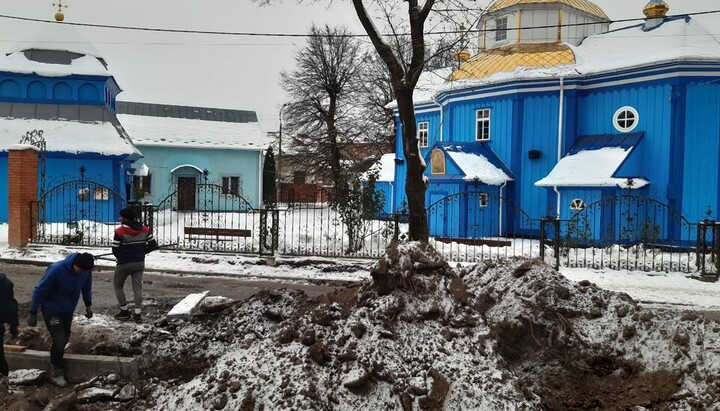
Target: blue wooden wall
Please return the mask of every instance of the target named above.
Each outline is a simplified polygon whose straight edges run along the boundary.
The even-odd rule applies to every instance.
[[[7,102],[17,102],[49,104],[105,105],[114,111],[116,103],[116,96],[121,90],[112,77],[85,76],[43,77],[35,75],[0,72],[0,101]]]

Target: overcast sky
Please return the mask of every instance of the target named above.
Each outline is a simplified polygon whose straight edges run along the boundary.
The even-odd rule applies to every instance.
[[[295,51],[303,46],[304,38],[253,37],[160,33],[77,27],[73,31],[77,33],[70,37],[76,46],[87,40],[105,58],[124,92],[119,95],[122,100],[256,110],[263,130],[274,131],[278,124],[278,110],[285,97],[278,83],[281,69],[292,69]],[[260,7],[250,0],[126,0],[120,1],[98,0],[63,0],[69,6],[64,11],[68,22],[194,30],[273,33],[304,33],[311,24],[345,24],[354,32],[363,33],[349,1],[336,0],[329,9],[326,2],[299,5],[291,0],[285,0],[274,6]],[[46,37],[65,38],[52,34],[60,28],[55,24],[19,21],[0,18],[0,49],[5,51]],[[0,0],[0,14],[52,20],[56,9],[51,5],[58,0]],[[641,17],[646,0],[596,0],[612,20]],[[718,0],[666,0],[674,14],[720,9]],[[712,32],[720,35],[720,14],[696,17]],[[477,0],[478,6],[487,6],[489,0]]]

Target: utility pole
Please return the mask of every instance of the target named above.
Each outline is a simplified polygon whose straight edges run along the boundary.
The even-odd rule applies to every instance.
[[[279,111],[279,130],[278,135],[279,139],[278,150],[278,154],[276,164],[276,168],[277,175],[276,177],[277,201],[279,204],[282,200],[281,178],[282,180],[281,165],[283,160],[282,157],[282,123],[283,119],[282,114],[283,110],[289,103],[284,103],[281,107]]]

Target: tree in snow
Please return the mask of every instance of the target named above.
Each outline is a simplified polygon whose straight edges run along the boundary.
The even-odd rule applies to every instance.
[[[267,207],[274,207],[277,201],[276,170],[275,158],[272,147],[269,147],[265,155],[263,169],[262,202]]]
[[[456,46],[465,40],[467,30],[476,26],[482,11],[473,1],[463,0],[425,0],[421,5],[419,0],[351,0],[359,20],[378,55],[386,68],[397,105],[398,114],[402,129],[403,150],[407,164],[406,192],[410,216],[409,239],[428,243],[429,235],[425,196],[427,184],[424,178],[425,164],[419,152],[413,97],[415,87],[428,61],[434,56]],[[440,37],[434,39],[438,44],[443,40],[447,46],[434,49],[434,54],[428,54],[426,46],[430,37],[429,31]],[[273,3],[277,0],[256,0],[263,4]],[[382,24],[382,30],[377,27]]]

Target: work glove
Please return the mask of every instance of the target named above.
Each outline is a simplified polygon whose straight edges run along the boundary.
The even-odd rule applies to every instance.
[[[89,319],[91,319],[93,316],[93,312],[91,308],[92,307],[87,306],[86,308],[85,317]]]
[[[17,338],[17,337],[19,333],[19,326],[17,325],[13,325],[11,326],[10,327],[10,333],[12,338]]]
[[[37,325],[37,313],[35,312],[30,312],[28,318],[27,322],[29,326],[33,327]]]

